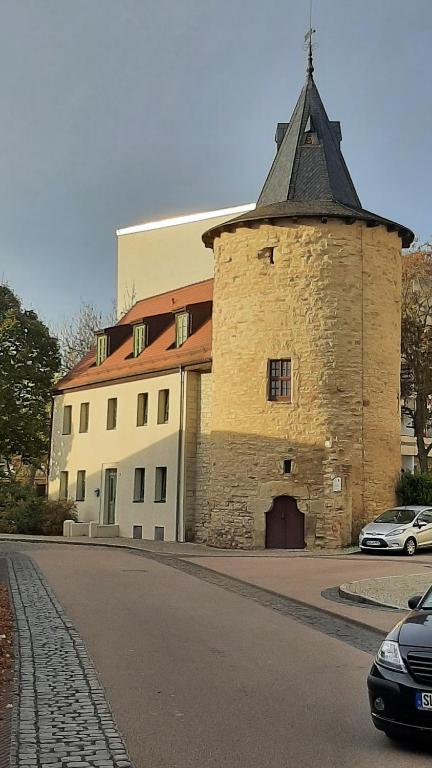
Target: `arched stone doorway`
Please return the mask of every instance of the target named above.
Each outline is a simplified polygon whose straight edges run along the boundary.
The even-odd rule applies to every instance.
[[[266,514],[266,520],[265,543],[266,548],[281,549],[303,549],[305,546],[305,521],[304,516],[299,510],[296,502],[294,498],[287,496],[279,496],[274,499],[271,507]]]

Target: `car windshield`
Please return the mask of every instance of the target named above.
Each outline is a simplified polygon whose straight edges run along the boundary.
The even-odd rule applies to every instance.
[[[422,609],[432,609],[432,589],[430,589],[425,598],[421,606]]]
[[[407,524],[413,522],[418,512],[408,509],[390,509],[381,514],[375,521],[377,523],[384,523]]]

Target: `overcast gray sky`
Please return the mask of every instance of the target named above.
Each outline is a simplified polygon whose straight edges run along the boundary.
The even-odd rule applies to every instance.
[[[107,308],[115,295],[116,228],[140,221],[255,201],[274,154],[275,123],[288,120],[303,83],[305,68],[303,37],[308,25],[308,0],[0,0],[0,276],[51,323],[76,310],[82,298]],[[363,206],[413,228],[423,240],[432,234],[431,184],[432,180],[432,89],[431,85],[432,1],[422,0],[315,0],[313,25],[317,28],[314,76],[330,117],[342,121],[342,148]]]

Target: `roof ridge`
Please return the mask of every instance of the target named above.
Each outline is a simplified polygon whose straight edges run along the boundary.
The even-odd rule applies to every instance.
[[[144,302],[149,301],[173,294],[185,289],[195,287],[195,286],[213,283],[214,278],[209,278],[199,281],[183,286],[146,297],[137,300],[130,308],[115,325],[117,325],[128,316],[135,307]]]

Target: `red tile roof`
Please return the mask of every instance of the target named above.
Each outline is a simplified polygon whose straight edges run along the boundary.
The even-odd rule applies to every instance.
[[[113,351],[100,366],[96,366],[96,347],[91,350],[71,371],[55,385],[54,394],[68,390],[156,372],[169,370],[189,365],[211,361],[211,341],[212,337],[211,306],[213,291],[213,278],[139,301],[138,301],[116,325],[133,323],[142,319],[172,314],[172,319],[168,317],[166,326],[138,357],[133,357],[132,330],[124,342]],[[201,324],[178,349],[175,345],[175,312],[187,307],[193,312],[193,305],[207,304]]]

